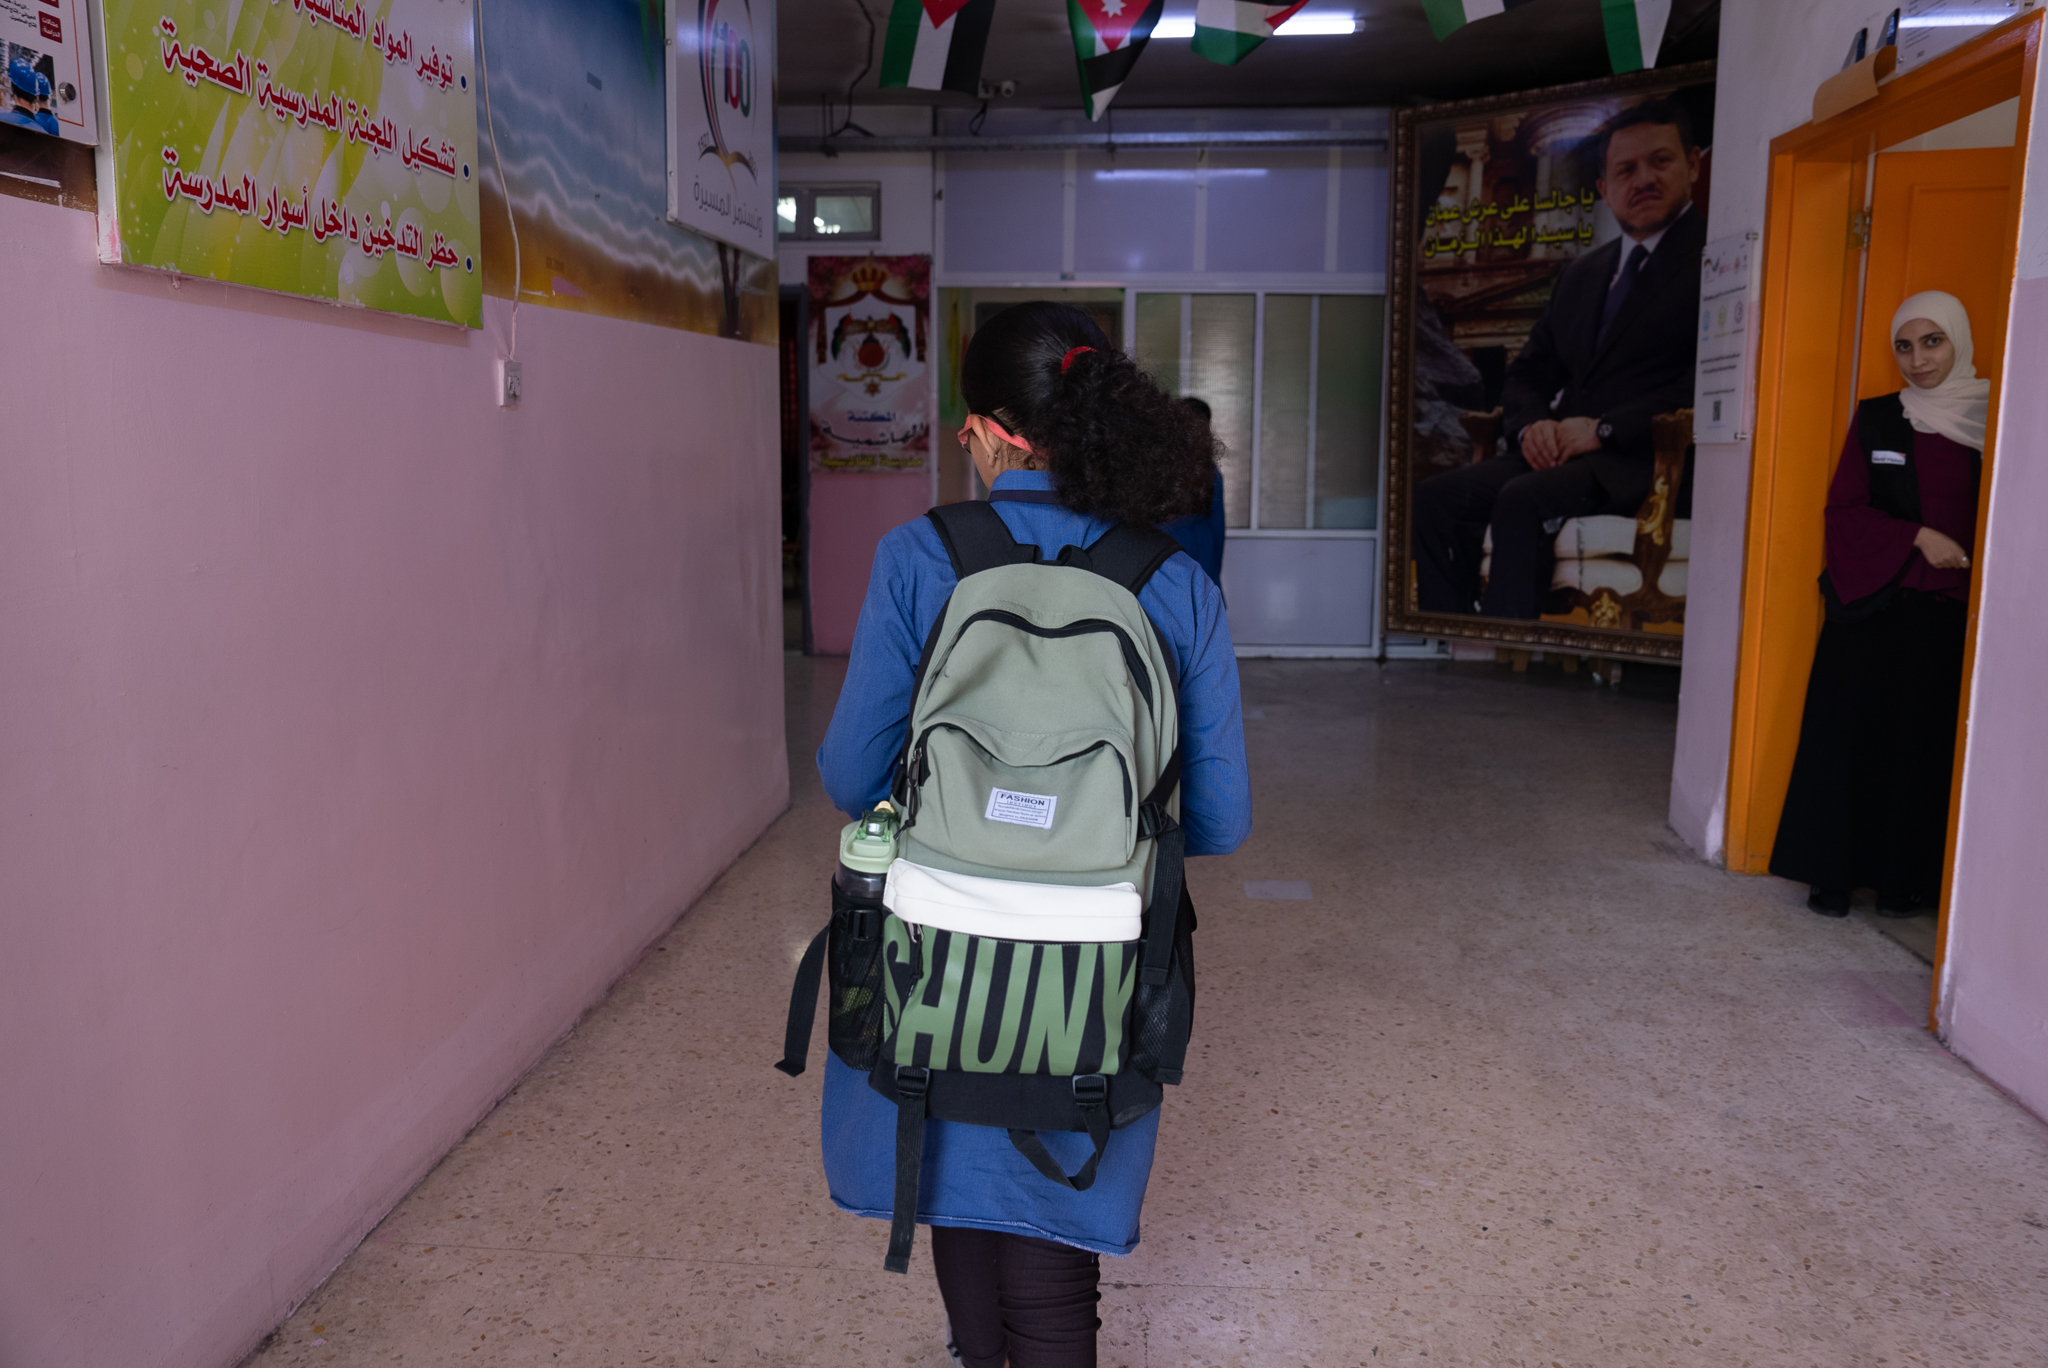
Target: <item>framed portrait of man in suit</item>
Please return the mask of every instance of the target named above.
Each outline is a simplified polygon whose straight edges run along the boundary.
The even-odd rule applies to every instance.
[[[1714,89],[1711,63],[1517,94],[1398,111],[1394,127],[1386,620],[1388,630],[1617,657],[1677,660],[1682,656],[1692,477],[1690,439],[1703,245],[1706,239]]]

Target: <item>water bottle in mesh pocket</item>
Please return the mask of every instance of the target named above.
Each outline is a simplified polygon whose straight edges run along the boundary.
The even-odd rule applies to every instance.
[[[881,989],[885,874],[895,859],[898,818],[892,805],[884,801],[841,830],[840,861],[831,883],[832,913],[827,926],[814,937],[801,959],[792,992],[783,1057],[775,1067],[792,1076],[803,1074],[821,979],[830,978],[827,1011],[829,1048],[847,1065],[864,1071],[873,1066],[879,1049],[883,1000]]]
[[[884,998],[881,979],[884,972],[882,926],[885,913],[879,904],[852,900],[835,881],[828,947],[829,976],[828,1047],[841,1061],[864,1072],[874,1067],[882,1035]]]

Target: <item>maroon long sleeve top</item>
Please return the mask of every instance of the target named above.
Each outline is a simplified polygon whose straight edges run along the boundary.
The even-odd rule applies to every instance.
[[[1826,561],[1832,583],[1840,599],[1850,603],[1886,587],[1905,565],[1901,587],[1967,600],[1969,570],[1933,568],[1913,543],[1922,525],[1940,531],[1967,549],[1973,547],[1977,516],[1973,450],[1939,434],[1915,431],[1913,455],[1921,505],[1921,523],[1906,522],[1871,506],[1868,461],[1852,425],[1826,504]]]

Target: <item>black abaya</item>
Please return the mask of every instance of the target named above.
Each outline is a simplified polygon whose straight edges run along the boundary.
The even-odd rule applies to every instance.
[[[1943,595],[1904,590],[1885,609],[1860,622],[1826,622],[1816,651],[1795,762],[1770,864],[1772,874],[1827,889],[1867,888],[1930,902],[1938,895],[1944,858],[1965,638],[1966,605]]]

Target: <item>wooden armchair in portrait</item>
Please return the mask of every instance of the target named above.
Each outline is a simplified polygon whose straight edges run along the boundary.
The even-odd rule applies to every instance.
[[[1568,519],[1559,527],[1553,549],[1556,558],[1542,622],[1682,635],[1689,555],[1690,519],[1678,516],[1680,495],[1691,450],[1692,410],[1686,409],[1652,419],[1655,465],[1651,491],[1634,517],[1603,515]],[[1472,439],[1472,461],[1483,460],[1503,450],[1502,409],[1485,412],[1466,411],[1458,421]],[[1490,573],[1491,535],[1489,531],[1482,574]]]

